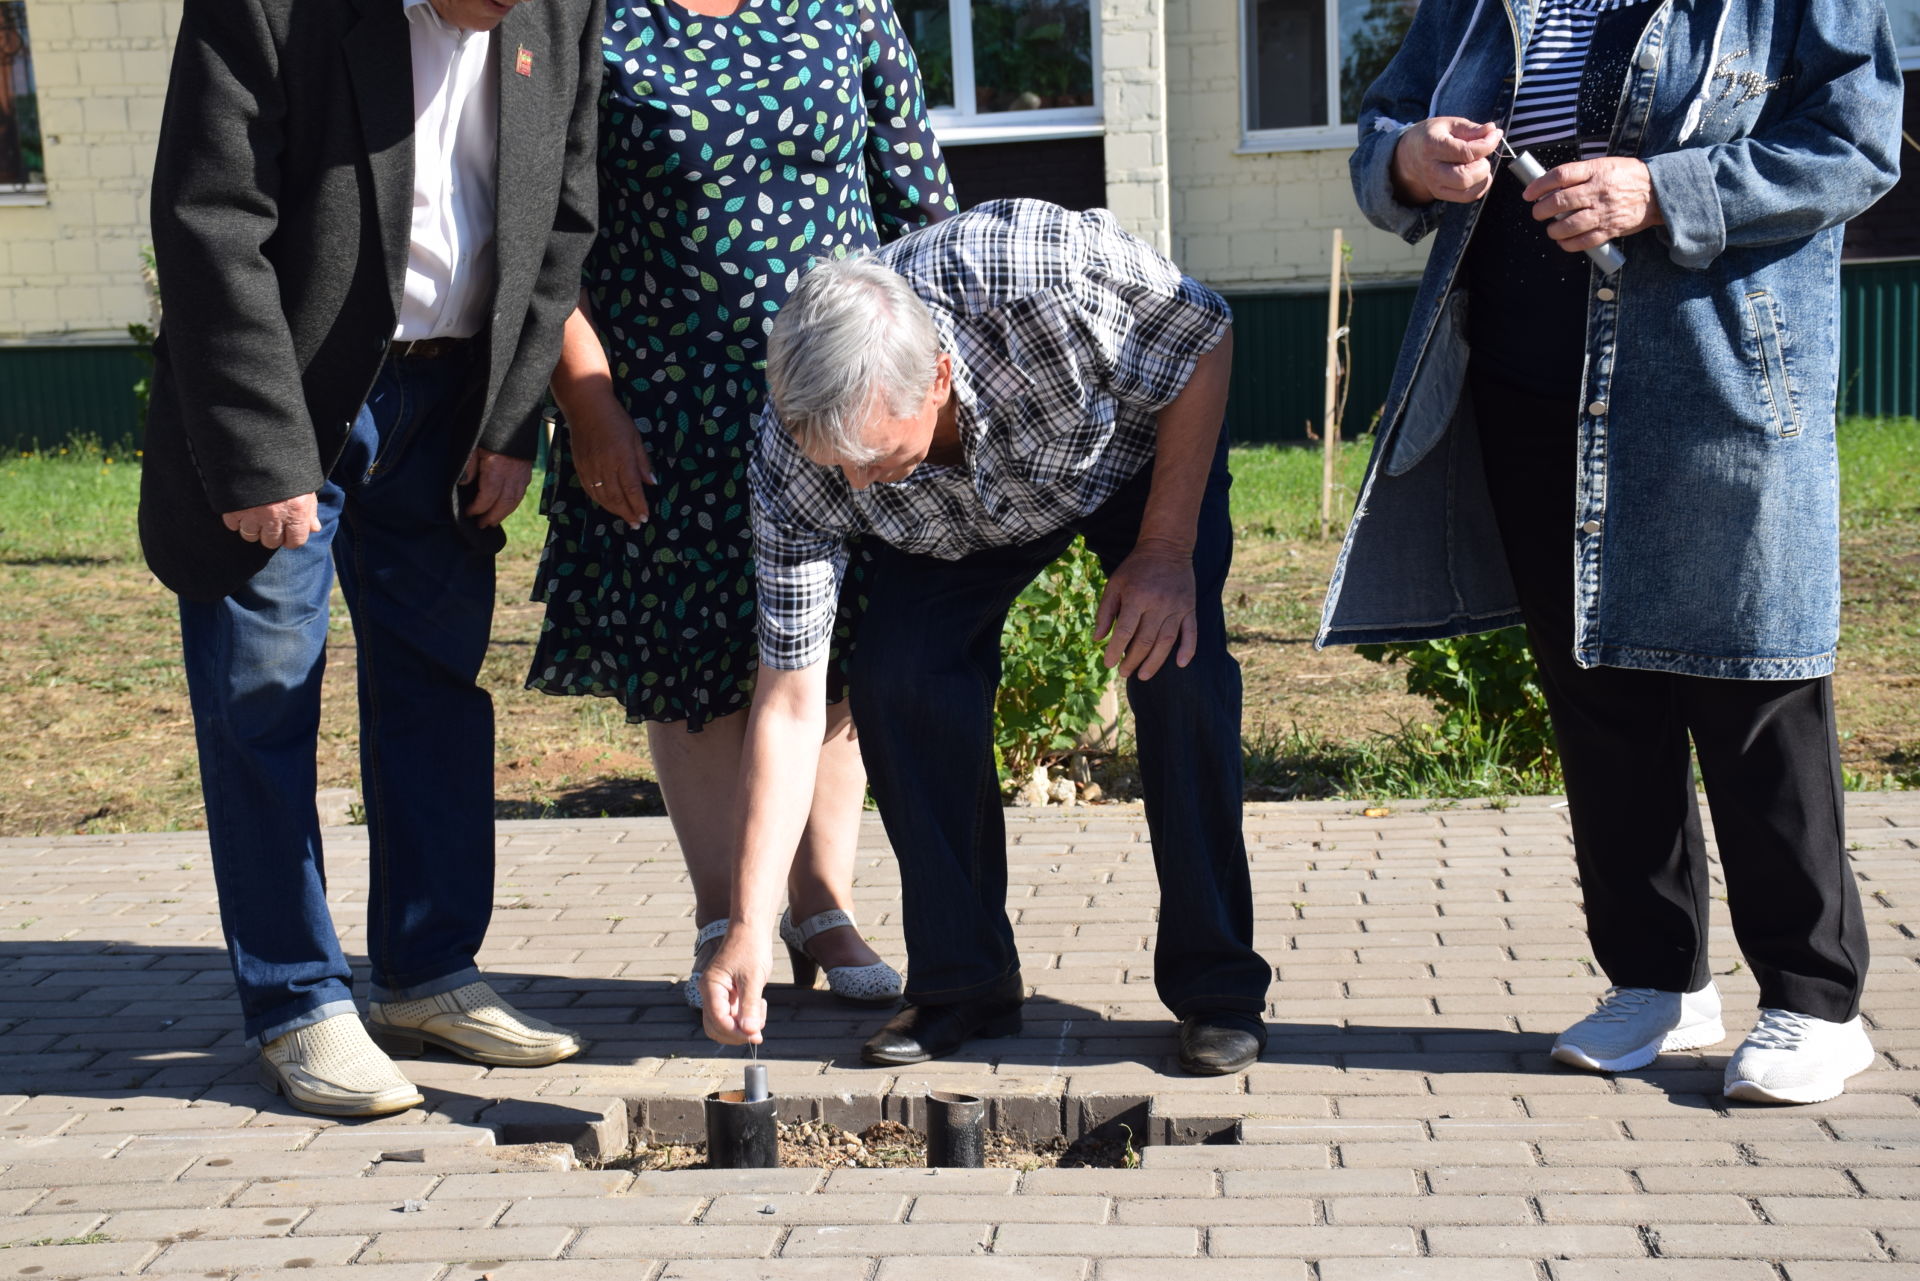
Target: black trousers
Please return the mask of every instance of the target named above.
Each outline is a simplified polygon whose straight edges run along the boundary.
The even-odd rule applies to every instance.
[[[1845,849],[1842,784],[1830,678],[1753,682],[1609,667],[1579,668],[1573,656],[1577,393],[1560,400],[1527,395],[1475,369],[1471,381],[1489,491],[1551,715],[1563,769],[1594,957],[1613,985],[1693,992],[1708,983],[1708,871],[1689,748],[1696,751],[1715,828],[1735,936],[1760,985],[1760,1003],[1838,1022],[1855,1017],[1867,970],[1868,943],[1856,884]]]
[[[947,561],[879,545],[850,675],[851,697],[871,786],[901,871],[909,1002],[939,1004],[983,996],[1018,968],[1018,954],[1007,910],[1007,841],[994,757],[993,708],[1000,677],[1002,624],[1016,596],[1081,534],[1109,573],[1133,551],[1150,487],[1151,463],[1095,512],[1046,538]],[[1196,657],[1183,669],[1169,660],[1151,679],[1127,681],[1160,904],[1153,970],[1157,994],[1177,1018],[1202,1015],[1254,1026],[1263,1015],[1272,969],[1253,947],[1254,909],[1242,830],[1241,684],[1238,665],[1228,652],[1221,596],[1231,559],[1227,455],[1222,437],[1203,498],[1194,553],[1198,633]]]

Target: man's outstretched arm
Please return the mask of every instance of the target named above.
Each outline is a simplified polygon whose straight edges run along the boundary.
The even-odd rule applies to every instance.
[[[764,990],[772,964],[771,941],[792,862],[812,806],[820,745],[825,732],[826,677],[824,660],[794,671],[760,666],[748,720],[736,804],[740,826],[735,848],[729,933],[703,973],[702,990],[707,1034],[723,1044],[759,1043],[765,1024]]]

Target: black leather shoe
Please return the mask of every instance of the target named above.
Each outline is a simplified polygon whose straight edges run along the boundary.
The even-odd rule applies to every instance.
[[[955,1053],[970,1039],[1013,1036],[1022,1031],[1023,982],[1017,970],[992,991],[978,997],[947,1004],[906,1006],[865,1043],[860,1054],[866,1064],[889,1066],[916,1064]]]
[[[1265,1045],[1265,1029],[1259,1021],[1245,1016],[1196,1015],[1183,1019],[1179,1027],[1180,1067],[1189,1074],[1207,1076],[1229,1075],[1244,1070],[1256,1062]]]

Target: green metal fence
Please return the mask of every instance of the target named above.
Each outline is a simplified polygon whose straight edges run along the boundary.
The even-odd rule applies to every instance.
[[[1235,365],[1228,419],[1235,442],[1273,442],[1306,440],[1309,422],[1316,432],[1322,415],[1327,303],[1324,291],[1231,295],[1235,316]],[[1840,414],[1847,416],[1920,417],[1920,260],[1847,265],[1842,270],[1842,349]],[[1412,308],[1413,285],[1356,287],[1350,321],[1352,380],[1344,419],[1349,437],[1369,427],[1385,398],[1400,342]]]
[[[134,439],[140,431],[133,385],[147,374],[149,367],[131,344],[124,346],[0,346],[0,450],[54,447],[78,437],[93,437],[111,446]]]
[[[1899,417],[1920,416],[1920,261],[1843,266],[1842,347],[1840,411],[1843,416]]]
[[[1232,295],[1237,347],[1228,418],[1237,443],[1306,440],[1310,423],[1317,430],[1322,411],[1326,310],[1324,291]],[[0,449],[55,444],[83,434],[117,444],[137,432],[132,386],[147,370],[132,346],[66,346],[58,347],[0,347]],[[1840,412],[1846,415],[1920,416],[1920,260],[1893,263],[1851,264],[1843,269],[1843,349]],[[1413,298],[1413,285],[1357,286],[1351,316],[1350,358],[1353,372],[1345,419],[1349,436],[1368,429],[1384,399]]]

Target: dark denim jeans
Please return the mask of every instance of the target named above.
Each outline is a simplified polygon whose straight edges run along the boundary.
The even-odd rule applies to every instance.
[[[494,593],[493,559],[470,544],[454,522],[449,488],[459,462],[452,413],[479,374],[467,356],[387,361],[354,424],[349,444],[318,496],[322,530],[299,549],[282,548],[242,590],[215,604],[181,601],[182,634],[221,915],[249,1041],[258,1044],[352,1008],[351,972],[329,913],[315,794],[320,695],[335,567],[353,620],[359,690],[362,785],[372,850],[365,944],[377,997],[400,1000],[451,990],[477,975],[473,960],[489,923],[493,882],[492,704],[476,680],[488,642]]]
[[[853,658],[849,687],[871,786],[902,873],[909,1002],[939,1004],[982,996],[1019,967],[1006,906],[1006,837],[992,742],[993,704],[1001,673],[1000,637],[1005,616],[1020,591],[1082,534],[1109,572],[1132,552],[1150,484],[1150,464],[1097,511],[1046,539],[948,561],[877,546],[873,579]],[[1241,687],[1238,663],[1227,652],[1221,594],[1232,556],[1224,436],[1208,482],[1194,556],[1198,611],[1198,651],[1185,669],[1168,661],[1152,679],[1128,681],[1147,816],[1161,899],[1154,969],[1157,992],[1176,1017],[1208,1014],[1260,1019],[1272,971],[1253,947],[1253,915],[1248,864],[1242,833]]]

